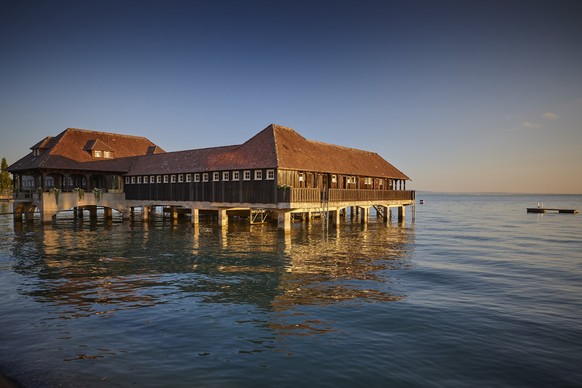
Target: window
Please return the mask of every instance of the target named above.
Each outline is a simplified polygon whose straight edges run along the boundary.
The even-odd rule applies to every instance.
[[[213,181],[219,181],[220,177],[220,173],[218,172],[213,172]]]
[[[168,175],[164,175],[163,177],[163,181],[164,183],[168,183],[169,179],[168,180]]]
[[[304,173],[300,172],[298,176],[299,177],[299,181],[301,182],[304,181]]]
[[[103,151],[103,157],[106,158],[111,158],[111,152],[109,151]]]
[[[143,179],[143,183],[145,184],[149,183],[149,178],[148,176],[144,176]]]
[[[369,185],[373,184],[372,183],[372,178],[370,177],[366,177],[364,181],[364,184]]]
[[[251,178],[251,171],[247,170],[246,169],[243,173],[243,180],[250,180]]]
[[[203,173],[202,177],[203,181],[204,182],[208,182],[209,180],[209,174],[207,173]]]
[[[192,174],[186,174],[186,182],[192,182]]]
[[[157,175],[156,178],[156,183],[162,183],[162,179],[161,175]]]
[[[268,169],[266,173],[267,173],[266,179],[269,180],[274,180],[275,176],[274,170],[272,169]]]
[[[227,171],[225,172],[223,172],[222,176],[222,180],[225,181],[229,181],[229,172]]]
[[[194,175],[194,182],[200,182],[200,173],[199,175],[198,173]]]
[[[179,174],[178,177],[178,182],[180,183],[184,182],[184,179],[183,174]]]
[[[137,183],[140,184],[142,183],[142,178],[143,177],[139,176],[137,178]]]
[[[154,176],[150,176],[150,182],[151,184],[155,183]]]
[[[126,184],[130,184],[130,177],[125,177],[125,182]]]
[[[257,180],[262,180],[262,170],[255,170],[254,173],[254,179]]]
[[[102,156],[102,151],[98,150],[94,150],[93,152],[93,156],[97,158],[103,157]]]
[[[331,181],[332,183],[336,183],[337,182],[337,178],[336,175],[332,175],[331,177]]]
[[[232,178],[233,181],[239,181],[240,179],[240,172],[238,171],[233,171]]]
[[[172,175],[170,176],[171,180],[171,183],[176,183],[176,175]]]
[[[131,179],[131,183],[134,184],[135,184],[135,176],[132,176]]]

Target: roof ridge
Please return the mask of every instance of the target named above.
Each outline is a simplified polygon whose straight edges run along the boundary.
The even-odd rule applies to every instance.
[[[172,151],[166,151],[163,153],[156,154],[150,155],[137,155],[140,157],[145,156],[162,155],[175,154],[193,152],[207,150],[226,148],[237,148],[241,146],[239,145],[227,145],[225,146],[217,146],[200,148],[196,148],[184,150]],[[158,147],[160,146],[155,145]]]
[[[374,154],[379,155],[377,152],[373,151],[364,150],[359,148],[343,146],[344,145],[338,145],[321,141],[306,139],[308,141],[313,143],[317,143],[323,145],[349,150],[362,152],[370,154]]]
[[[110,135],[121,137],[123,137],[145,139],[150,140],[143,136],[133,135],[127,134],[123,134],[115,132],[109,132],[97,130],[69,127],[63,131],[63,133],[69,131],[76,131],[88,133],[93,133],[97,134]]]

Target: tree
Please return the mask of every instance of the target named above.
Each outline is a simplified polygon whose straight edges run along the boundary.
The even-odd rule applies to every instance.
[[[12,189],[12,180],[8,171],[8,165],[6,159],[7,158],[2,158],[1,162],[0,185],[0,193],[2,194],[10,192]]]

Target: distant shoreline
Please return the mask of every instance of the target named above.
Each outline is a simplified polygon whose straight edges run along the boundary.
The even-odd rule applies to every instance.
[[[416,198],[420,195],[465,195],[484,196],[489,195],[493,196],[495,195],[518,196],[578,196],[582,195],[582,193],[527,193],[505,192],[456,192],[436,191],[432,191],[416,190]]]

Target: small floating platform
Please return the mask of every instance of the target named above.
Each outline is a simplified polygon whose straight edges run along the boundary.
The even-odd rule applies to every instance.
[[[548,212],[565,213],[567,213],[572,214],[580,212],[576,209],[569,209],[549,208],[541,208],[538,207],[534,208],[527,208],[527,212],[530,213],[544,213]]]

